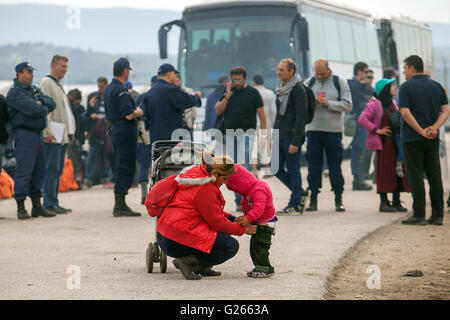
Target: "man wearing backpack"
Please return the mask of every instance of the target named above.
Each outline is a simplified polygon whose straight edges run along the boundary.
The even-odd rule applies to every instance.
[[[278,153],[279,159],[276,177],[292,191],[288,205],[282,210],[277,212],[278,214],[297,215],[303,212],[308,195],[308,191],[303,191],[300,169],[301,151],[301,147],[305,140],[305,126],[308,121],[308,97],[307,92],[302,84],[302,80],[296,71],[296,65],[292,59],[287,58],[282,60],[279,64],[277,74],[280,82],[276,89],[277,98],[276,102],[277,106],[277,114],[274,128],[279,130],[279,140],[275,139],[275,143],[272,150],[274,155],[278,143]],[[272,156],[272,168],[277,165]]]
[[[343,153],[342,135],[344,127],[343,113],[352,111],[352,101],[349,87],[345,80],[333,74],[326,59],[319,59],[314,63],[315,72],[314,76],[305,81],[305,85],[309,86],[314,91],[316,109],[312,121],[306,126],[307,136],[307,146],[306,157],[308,164],[308,188],[311,192],[311,197],[309,206],[305,211],[317,211],[317,198],[322,186],[322,177],[323,155],[325,151],[329,169],[329,175],[332,188],[335,194],[335,207],[337,212],[341,212],[345,211],[342,200],[342,196],[344,189],[344,179],[341,168]]]

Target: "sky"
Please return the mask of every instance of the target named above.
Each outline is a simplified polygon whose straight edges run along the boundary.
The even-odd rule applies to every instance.
[[[384,16],[388,15],[399,16],[408,16],[414,19],[427,22],[433,22],[450,23],[450,0],[427,0],[425,5],[423,0],[333,0],[334,2],[347,5],[365,10],[370,12],[375,16]],[[202,0],[167,0],[163,1],[159,0],[125,0],[33,0],[0,0],[0,4],[38,3],[49,4],[54,4],[67,6],[94,7],[116,7],[155,8],[182,11],[185,6],[203,2]]]

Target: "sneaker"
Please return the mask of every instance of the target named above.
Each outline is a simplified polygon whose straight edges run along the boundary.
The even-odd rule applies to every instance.
[[[292,206],[288,206],[283,209],[277,212],[278,215],[286,215],[291,216],[303,214],[298,206],[296,207]]]
[[[73,209],[64,208],[58,205],[58,208],[68,213],[73,211],[71,210]]]
[[[374,188],[370,185],[364,182],[360,183],[353,183],[353,190],[360,191],[369,191],[373,189]]]
[[[396,211],[399,212],[407,212],[408,210],[408,209],[402,206],[401,203],[397,204],[396,205],[394,202],[393,207],[395,207]]]
[[[69,212],[67,211],[66,211],[59,207],[56,207],[52,208],[46,208],[47,211],[56,215],[57,214],[66,214]]]
[[[404,174],[402,164],[401,162],[398,162],[396,166],[396,174],[399,178],[403,178],[404,176]]]
[[[83,188],[83,190],[91,188],[93,184],[90,180],[86,179],[85,179],[81,187],[82,190]]]
[[[397,212],[396,206],[395,208],[390,202],[381,202],[379,208],[379,212]]]
[[[409,225],[426,225],[427,223],[427,221],[423,218],[419,218],[412,216],[411,217],[407,219],[402,221],[402,224]]]

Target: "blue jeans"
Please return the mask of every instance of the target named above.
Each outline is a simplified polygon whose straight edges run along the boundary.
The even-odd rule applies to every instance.
[[[146,145],[143,143],[138,143],[137,146],[137,161],[139,166],[138,167],[138,182],[148,182],[148,178],[151,164],[151,145]]]
[[[300,205],[301,196],[303,195],[304,191],[302,187],[302,181],[300,169],[301,153],[300,147],[298,152],[294,154],[289,154],[289,147],[291,144],[291,140],[281,140],[274,143],[274,149],[277,143],[279,144],[279,167],[276,176],[291,192],[290,200],[288,204],[289,207],[295,207]]]
[[[357,129],[356,134],[353,139],[351,145],[352,149],[351,150],[351,170],[354,177],[354,183],[364,183],[366,174],[365,169],[370,167],[370,158],[369,161],[369,165],[367,165],[367,160],[366,141],[368,134],[366,130],[361,127],[362,126],[357,125]]]
[[[251,171],[251,155],[255,137],[247,135],[240,135],[232,137],[226,137],[226,141],[228,145],[233,141],[233,160],[236,164],[240,164],[245,167],[249,171]],[[235,201],[236,205],[240,207],[240,203],[242,198],[243,197],[235,192]],[[225,146],[227,154],[231,152],[230,147]]]
[[[53,209],[59,206],[58,198],[59,188],[59,180],[63,172],[64,166],[65,157],[66,149],[67,145],[56,144],[48,143],[44,143],[45,161],[45,176],[43,184],[43,197],[44,199],[43,204],[44,208],[49,209]]]
[[[45,175],[44,145],[42,133],[19,128],[14,130],[15,151],[16,163],[16,169],[14,177],[14,198],[17,200],[25,200],[27,196],[34,197],[41,197],[42,193],[41,190]]]
[[[100,161],[101,161],[99,151],[102,145],[93,141],[89,141],[89,148],[88,155],[86,172],[86,176],[85,178],[89,180],[94,183],[94,182],[96,175],[96,169],[100,166],[96,164]],[[100,172],[98,172],[100,180],[100,181],[105,178],[107,178],[110,176],[110,172],[109,168],[106,166],[102,168]]]
[[[210,253],[208,254],[190,247],[185,246],[172,240],[166,238],[159,233],[157,233],[157,241],[163,252],[170,257],[177,258],[193,255],[197,258],[201,266],[210,267],[221,264],[235,256],[239,249],[239,245],[238,241],[229,235],[217,232],[217,236]]]
[[[316,132],[309,131],[307,134],[307,146],[306,157],[308,164],[308,184],[312,194],[318,194],[322,186],[322,172],[324,155],[325,153],[329,169],[329,174],[332,190],[337,194],[342,194],[344,190],[344,179],[341,168],[343,154],[342,133]]]
[[[395,137],[395,143],[397,147],[398,151],[397,156],[397,162],[403,162],[404,157],[403,154],[403,147],[401,141],[400,134],[396,134]]]

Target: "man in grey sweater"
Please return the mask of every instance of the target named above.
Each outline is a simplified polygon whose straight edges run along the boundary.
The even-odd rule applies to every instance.
[[[342,200],[342,194],[344,190],[344,179],[342,173],[341,167],[343,156],[342,134],[344,127],[343,113],[352,111],[352,100],[349,87],[345,80],[333,75],[332,71],[327,60],[323,59],[318,59],[315,63],[315,76],[310,78],[305,81],[305,85],[311,87],[316,96],[316,108],[312,122],[306,126],[307,146],[306,157],[308,164],[308,183],[311,194],[310,204],[306,211],[317,211],[317,196],[322,186],[322,171],[324,156],[324,151],[328,163],[330,180],[332,188],[335,194],[335,205],[336,211],[340,212],[345,211]]]

